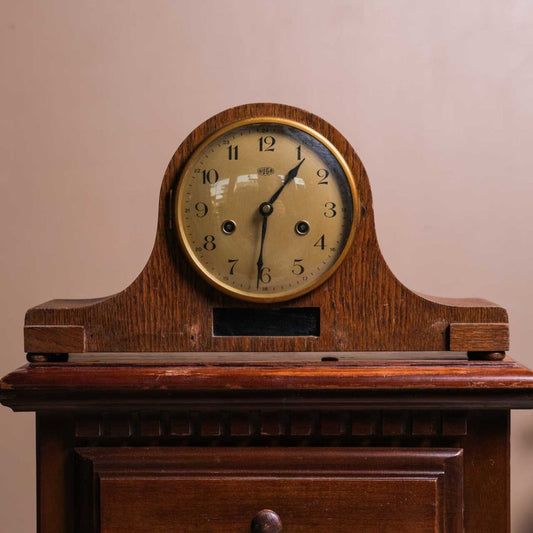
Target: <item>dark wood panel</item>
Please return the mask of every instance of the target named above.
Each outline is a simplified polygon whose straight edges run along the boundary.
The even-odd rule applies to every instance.
[[[255,514],[263,508],[273,509],[281,518],[285,531],[319,533],[364,531],[369,532],[462,532],[463,485],[462,472],[462,451],[452,449],[402,449],[398,450],[370,449],[205,449],[101,449],[79,449],[78,453],[85,466],[85,476],[100,488],[93,501],[85,503],[101,512],[95,523],[87,527],[80,523],[79,531],[96,531],[99,523],[102,533],[185,532],[247,532]]]
[[[56,414],[37,414],[37,421],[37,504],[38,508],[37,517],[37,532],[42,533],[74,533],[74,477],[71,460],[74,433],[73,426],[73,419]]]
[[[484,533],[509,533],[510,529],[510,440],[509,411],[499,411],[477,412],[473,411],[468,414],[469,435],[464,441],[465,467],[465,477],[468,481],[465,485],[465,527],[467,532]]]
[[[281,518],[284,531],[296,533],[351,533],[355,531],[400,533],[447,531],[436,526],[442,519],[437,515],[439,497],[437,476],[420,477],[416,479],[266,479],[221,479],[214,476],[209,479],[174,479],[153,477],[148,479],[114,479],[107,476],[100,480],[101,514],[101,533],[221,533],[250,532],[250,525],[256,513],[265,508],[274,510]]]

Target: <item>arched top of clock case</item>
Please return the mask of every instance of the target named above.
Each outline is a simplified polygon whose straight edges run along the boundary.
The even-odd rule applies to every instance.
[[[377,242],[369,181],[362,163],[349,142],[332,126],[318,116],[294,107],[278,104],[247,104],[223,111],[201,124],[187,137],[174,154],[165,172],[160,195],[157,234],[152,254],[138,278],[122,292],[109,297],[92,300],[53,300],[27,311],[25,327],[25,350],[30,353],[105,352],[241,352],[434,351],[504,352],[508,347],[507,313],[502,307],[480,299],[451,300],[428,297],[409,290],[395,278],[382,256]],[[286,118],[309,126],[332,142],[345,159],[354,177],[362,209],[353,244],[340,267],[326,282],[299,298],[276,304],[257,304],[244,302],[222,294],[202,280],[188,263],[179,245],[173,219],[173,196],[183,165],[203,140],[224,126],[243,119],[265,116]],[[259,320],[282,320],[291,309],[303,314],[294,320],[304,320],[308,309],[319,327],[311,333],[252,335],[214,334],[215,315],[227,309],[244,310]]]

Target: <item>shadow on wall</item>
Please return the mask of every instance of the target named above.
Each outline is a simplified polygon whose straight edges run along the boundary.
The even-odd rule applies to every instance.
[[[524,514],[527,514],[522,524],[519,528],[516,533],[533,533],[533,506]],[[533,428],[529,427],[524,433],[522,439],[524,450],[527,450],[531,454],[533,454]],[[530,464],[531,460],[526,463]]]
[[[519,529],[516,533],[533,533],[533,509],[529,511],[527,519],[526,519],[524,524]]]

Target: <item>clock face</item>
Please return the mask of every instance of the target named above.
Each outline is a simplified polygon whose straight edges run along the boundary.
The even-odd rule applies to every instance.
[[[278,118],[256,118],[237,122],[220,130],[203,142],[187,162],[179,180],[175,203],[176,226],[183,249],[195,268],[207,281],[226,294],[250,301],[271,302],[287,300],[308,292],[326,280],[339,265],[351,244],[359,212],[359,204],[353,178],[347,165],[335,147],[319,134],[305,125]]]

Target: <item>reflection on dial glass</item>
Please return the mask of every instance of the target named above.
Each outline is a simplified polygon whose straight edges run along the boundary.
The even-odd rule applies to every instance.
[[[337,266],[352,236],[355,218],[356,193],[346,165],[338,154],[318,135],[282,121],[244,123],[224,130],[206,141],[193,155],[180,177],[175,211],[180,239],[187,254],[202,276],[223,291],[244,299],[267,301],[280,301],[306,292],[325,280]]]

